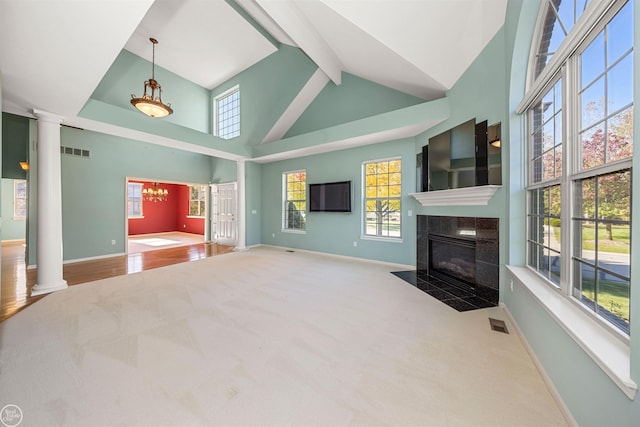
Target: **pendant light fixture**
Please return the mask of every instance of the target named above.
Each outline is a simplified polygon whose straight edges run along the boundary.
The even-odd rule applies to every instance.
[[[153,46],[152,67],[152,77],[144,83],[144,94],[139,98],[132,94],[131,104],[143,113],[151,117],[158,118],[167,116],[173,113],[173,111],[169,104],[163,104],[161,97],[162,90],[160,85],[155,79],[155,46],[158,42],[155,38],[149,38]]]

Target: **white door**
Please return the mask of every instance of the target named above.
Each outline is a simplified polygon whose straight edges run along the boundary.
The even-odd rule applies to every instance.
[[[212,185],[212,209],[213,213],[212,222],[212,228],[214,241],[221,244],[232,245],[236,244],[237,229],[236,228],[237,185],[235,182],[222,184]]]

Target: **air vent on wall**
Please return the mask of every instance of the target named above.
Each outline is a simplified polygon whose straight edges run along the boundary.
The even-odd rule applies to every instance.
[[[78,148],[61,146],[60,149],[61,154],[69,155],[79,157],[90,158],[91,154],[89,150],[82,149]]]

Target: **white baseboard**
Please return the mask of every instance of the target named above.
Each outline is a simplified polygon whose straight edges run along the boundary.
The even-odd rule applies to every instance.
[[[7,240],[2,240],[1,243],[24,243],[27,241],[24,239],[5,239]]]
[[[72,264],[74,263],[88,261],[97,260],[127,255],[127,254],[123,252],[124,253],[119,253],[104,255],[91,257],[83,258],[79,258],[68,260],[63,261],[63,264]]]
[[[352,260],[356,261],[360,261],[369,262],[377,264],[391,266],[391,267],[406,270],[415,270],[417,266],[413,265],[408,265],[383,261],[357,257],[342,255],[310,250],[296,248],[292,248],[274,245],[264,244],[252,246],[253,247],[262,246],[282,249],[309,253],[313,254],[339,258]]]
[[[530,345],[526,339],[514,318],[504,303],[500,302],[500,307],[503,309],[507,316],[511,325],[517,334],[520,340],[529,354],[533,362],[551,394],[568,424],[573,427],[578,427],[578,424],[574,417],[562,398],[560,394]]]

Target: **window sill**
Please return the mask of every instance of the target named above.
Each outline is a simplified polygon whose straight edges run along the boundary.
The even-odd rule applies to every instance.
[[[197,216],[187,215],[186,218],[200,219],[204,219],[206,217],[204,216]]]
[[[128,219],[144,219],[144,216],[128,216]]]
[[[373,236],[365,235],[361,235],[360,238],[362,240],[366,240],[379,241],[397,243],[403,243],[403,239],[401,238],[391,237]]]
[[[288,229],[282,229],[281,231],[284,233],[301,234],[306,234],[306,230],[302,230]]]
[[[523,285],[545,310],[563,329],[594,361],[626,395],[629,399],[634,400],[638,385],[630,378],[630,347],[621,336],[616,336],[616,332],[609,329],[572,301],[547,284],[527,267],[507,266],[508,270],[513,278]]]

